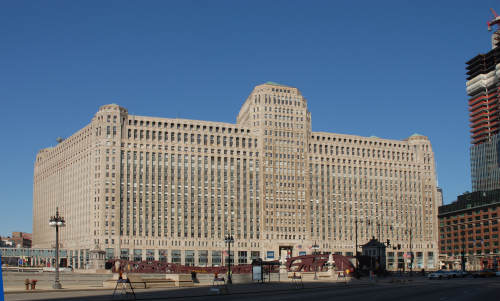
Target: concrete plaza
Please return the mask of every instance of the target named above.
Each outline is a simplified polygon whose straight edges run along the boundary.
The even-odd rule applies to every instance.
[[[260,284],[256,283],[234,284],[229,287],[229,295],[223,294],[216,296],[208,296],[210,286],[202,285],[186,288],[165,288],[135,289],[137,298],[141,300],[162,300],[171,299],[202,300],[209,298],[228,300],[273,300],[282,299],[301,300],[312,298],[319,300],[329,300],[333,297],[337,300],[352,300],[356,298],[375,300],[471,300],[472,298],[486,300],[493,300],[500,292],[500,279],[474,279],[470,277],[462,279],[440,280],[429,280],[425,277],[412,277],[416,282],[398,283],[391,283],[389,278],[381,279],[380,283],[374,283],[368,279],[354,280],[345,285],[338,285],[333,282],[324,282],[308,281],[304,283],[305,289],[289,289],[290,283],[286,282]],[[113,290],[90,286],[84,287],[72,286],[59,291],[54,291],[47,287],[43,287],[35,292],[28,292],[10,287],[6,289],[5,300],[12,301],[17,300],[21,301],[28,300],[110,300]],[[409,276],[395,279],[410,279]]]

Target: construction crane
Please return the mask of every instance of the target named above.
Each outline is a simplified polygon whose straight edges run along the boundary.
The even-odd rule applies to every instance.
[[[492,25],[497,25],[497,30],[499,29],[500,25],[500,18],[495,11],[494,11],[492,7],[491,10],[492,14],[493,12],[493,16],[491,20],[489,21],[487,21],[488,27],[488,31],[489,31],[493,30],[491,28]]]

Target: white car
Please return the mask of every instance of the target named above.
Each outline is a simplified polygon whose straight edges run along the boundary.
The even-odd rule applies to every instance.
[[[442,270],[440,270],[433,272],[429,273],[428,278],[429,279],[440,279],[444,278],[451,279],[452,275],[449,273]]]

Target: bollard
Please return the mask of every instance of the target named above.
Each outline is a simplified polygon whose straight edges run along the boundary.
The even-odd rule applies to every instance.
[[[30,283],[29,279],[26,279],[25,282],[25,290],[29,290],[29,287]]]

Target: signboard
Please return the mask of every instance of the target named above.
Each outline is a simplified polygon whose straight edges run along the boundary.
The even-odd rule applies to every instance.
[[[252,280],[255,281],[262,281],[262,266],[253,266],[253,270],[252,275],[253,275]]]
[[[300,252],[299,251],[299,256],[303,256],[306,255],[306,252],[304,251]]]
[[[23,264],[23,259],[18,259],[18,266],[22,266]]]
[[[274,256],[274,251],[267,251],[267,257],[268,259],[272,259],[276,258]]]

